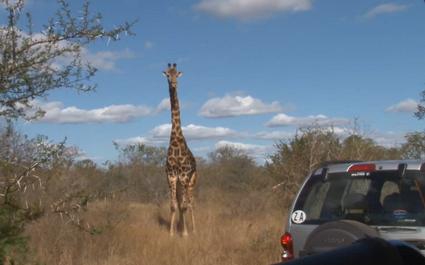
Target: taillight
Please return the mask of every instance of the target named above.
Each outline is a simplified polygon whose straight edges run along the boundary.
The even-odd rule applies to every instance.
[[[374,164],[357,164],[349,167],[348,171],[349,173],[360,172],[372,172],[376,170],[376,165]]]
[[[286,232],[281,237],[281,245],[283,249],[281,258],[283,262],[291,260],[294,258],[293,241],[292,236],[290,233]]]

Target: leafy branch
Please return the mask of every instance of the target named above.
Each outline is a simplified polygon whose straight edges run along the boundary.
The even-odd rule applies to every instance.
[[[63,0],[58,0],[59,8],[54,17],[50,18],[39,33],[34,33],[31,13],[24,13],[28,27],[24,30],[19,27],[24,12],[25,0],[10,1],[6,0],[0,0],[0,4],[4,6],[9,15],[5,26],[0,27],[0,115],[9,118],[25,117],[30,120],[44,114],[42,110],[37,109],[33,116],[27,117],[26,110],[33,107],[31,101],[36,98],[46,96],[50,90],[61,88],[67,88],[85,92],[94,90],[97,85],[87,82],[96,74],[97,68],[85,58],[86,48],[90,43],[103,39],[108,42],[119,40],[122,35],[133,35],[131,28],[137,21],[125,22],[108,30],[103,27],[101,14],[97,13],[91,16],[89,1],[84,2],[80,16],[74,15],[67,1]]]

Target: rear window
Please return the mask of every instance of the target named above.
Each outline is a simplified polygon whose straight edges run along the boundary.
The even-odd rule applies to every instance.
[[[388,225],[421,226],[425,225],[425,201],[424,197],[425,189],[425,178],[424,174],[418,171],[406,171],[405,176],[399,176],[398,171],[376,171],[369,174],[356,174],[344,173],[330,174],[325,178],[319,175],[311,177],[306,184],[301,192],[295,205],[295,210],[302,210],[305,214],[305,219],[302,224],[320,224],[325,222],[343,219],[349,219],[359,221],[371,225]]]

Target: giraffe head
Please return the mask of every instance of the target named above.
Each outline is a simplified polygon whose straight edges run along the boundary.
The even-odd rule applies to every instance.
[[[175,62],[174,64],[168,64],[168,67],[163,73],[164,76],[167,77],[169,83],[172,87],[176,87],[177,83],[177,77],[178,79],[181,75],[182,77],[182,72],[177,71]]]

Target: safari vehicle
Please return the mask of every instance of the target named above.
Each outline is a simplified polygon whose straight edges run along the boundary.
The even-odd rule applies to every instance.
[[[367,237],[378,237],[388,240],[399,240],[415,246],[424,256],[425,252],[425,161],[397,160],[399,161],[338,162],[328,163],[315,170],[305,181],[297,195],[290,210],[285,231],[281,238],[282,252],[282,260],[287,261],[296,258],[324,252],[338,247],[350,245],[354,241]]]

